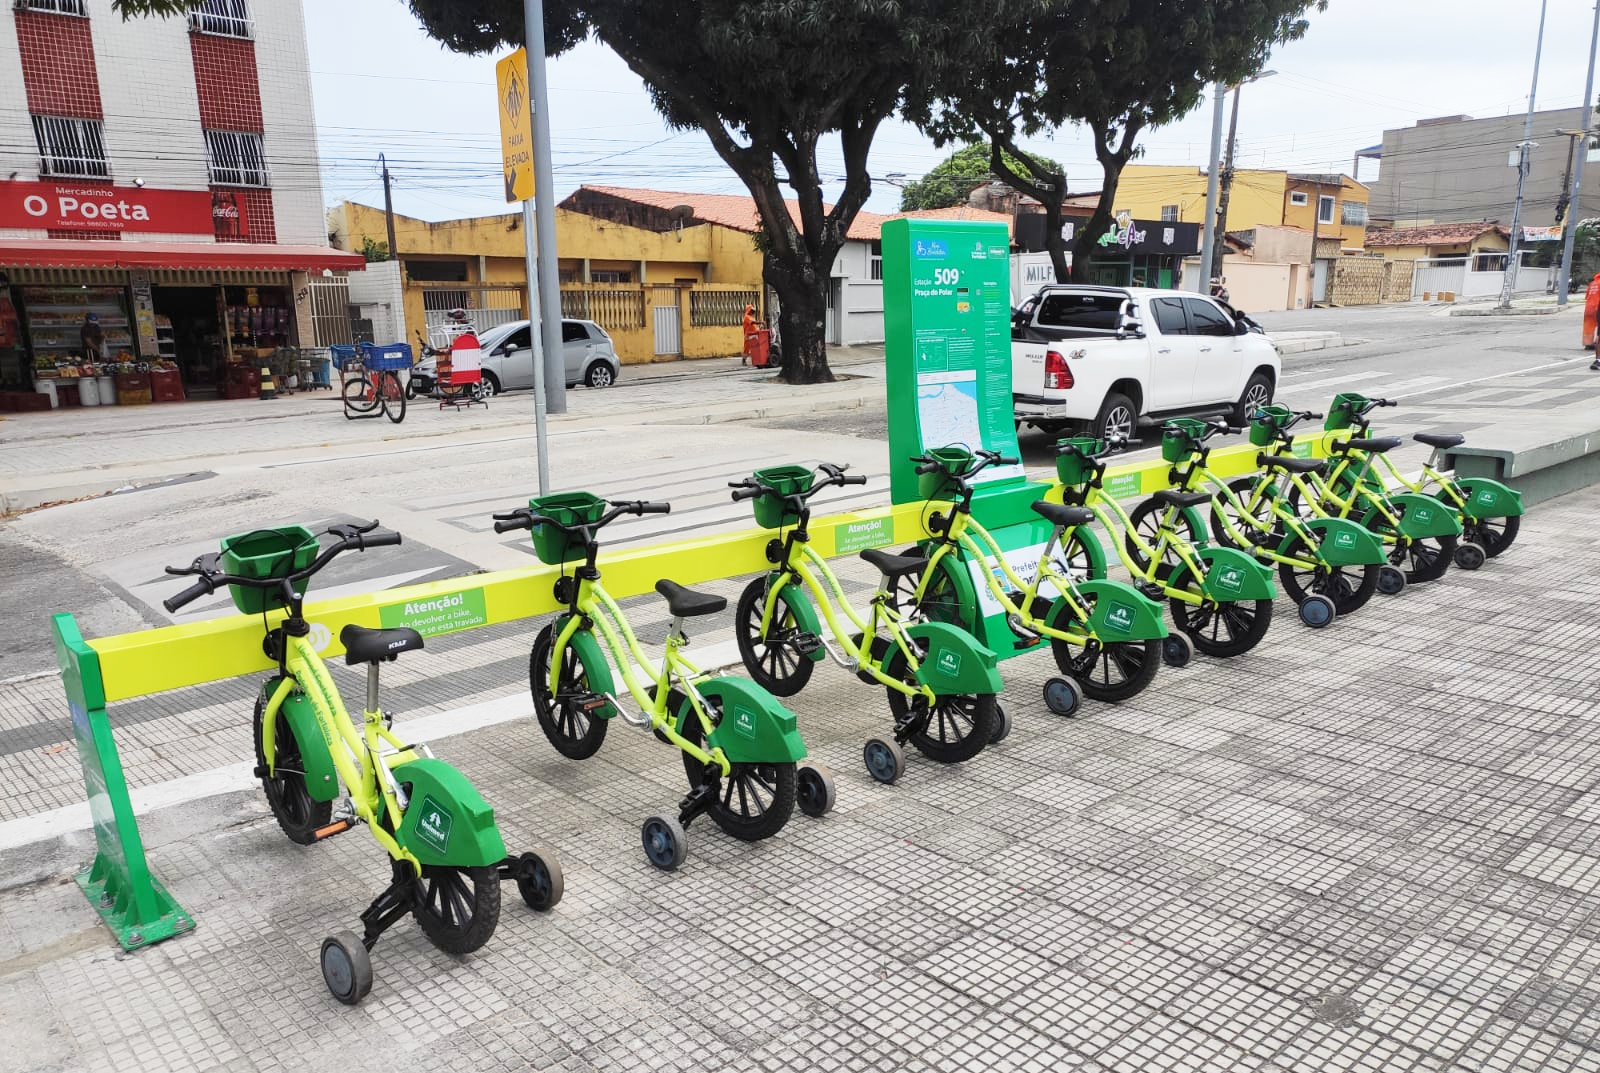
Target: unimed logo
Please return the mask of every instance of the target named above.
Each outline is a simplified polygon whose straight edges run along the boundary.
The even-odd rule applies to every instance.
[[[954,675],[959,673],[961,664],[961,656],[952,650],[947,649],[940,652],[937,661],[937,665],[940,671],[947,674]]]
[[[1218,573],[1217,583],[1220,588],[1237,591],[1242,587],[1242,572],[1237,568],[1226,568]]]
[[[751,739],[755,739],[755,723],[753,715],[750,711],[743,709],[737,709],[734,725],[735,730],[744,737]]]
[[[1109,626],[1124,633],[1132,629],[1132,611],[1127,605],[1117,604],[1112,606],[1106,617],[1106,621]]]
[[[425,797],[420,805],[421,813],[416,830],[420,839],[437,852],[445,853],[453,821],[449,813],[430,797]]]
[[[1353,534],[1346,532],[1342,532],[1335,535],[1334,543],[1336,547],[1352,547],[1355,543]]]

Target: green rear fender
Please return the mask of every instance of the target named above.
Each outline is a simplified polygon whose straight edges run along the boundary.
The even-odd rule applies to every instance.
[[[1350,520],[1338,518],[1315,518],[1301,523],[1314,534],[1319,543],[1318,556],[1324,563],[1333,566],[1349,566],[1382,564],[1388,560],[1381,543],[1370,531]],[[1291,532],[1278,550],[1285,555],[1296,536]]]
[[[1243,552],[1233,548],[1207,547],[1199,550],[1198,555],[1205,567],[1205,577],[1202,582],[1202,591],[1217,602],[1232,602],[1249,600],[1274,599],[1278,593],[1270,569]]]
[[[340,795],[340,784],[332,759],[330,748],[308,696],[298,689],[289,694],[280,709],[292,732],[300,750],[307,791],[315,801],[331,801]],[[283,678],[275,677],[264,685],[264,694],[269,700]]]
[[[1460,512],[1469,518],[1478,519],[1517,516],[1525,514],[1521,493],[1493,479],[1481,477],[1462,478],[1456,482],[1466,502]]]
[[[393,767],[394,778],[404,786],[409,784],[407,809],[395,838],[423,864],[474,867],[498,864],[508,855],[494,819],[493,810],[469,781],[451,765],[433,758],[420,758]]]
[[[736,676],[723,676],[696,686],[706,701],[718,701],[722,711],[721,720],[708,737],[709,747],[720,747],[729,761],[736,763],[780,763],[802,761],[808,753],[797,727],[795,716],[774,696],[751,680]],[[694,718],[692,702],[685,698],[679,717],[680,734],[684,719]]]
[[[1095,636],[1102,641],[1140,641],[1168,637],[1162,606],[1125,583],[1111,580],[1090,580],[1077,583],[1076,590],[1095,601],[1089,624]],[[1063,609],[1066,601],[1056,601]]]
[[[616,696],[615,682],[611,667],[595,634],[588,630],[578,630],[566,643],[577,653],[588,678],[589,691],[595,694]],[[588,714],[602,718],[611,718],[618,714],[614,705],[607,703]],[[562,615],[556,622],[553,628],[554,636],[558,637],[570,619],[571,615]]]
[[[1456,510],[1430,495],[1415,493],[1404,493],[1390,496],[1390,502],[1394,507],[1403,509],[1399,527],[1401,534],[1412,539],[1460,535],[1462,531]]]
[[[906,634],[921,645],[925,654],[919,658],[918,682],[939,695],[998,694],[1003,687],[997,667],[997,655],[965,631],[947,623],[923,622],[906,627]],[[899,649],[891,644],[880,666],[888,673],[888,664]]]
[[[817,637],[822,636],[820,619],[804,587],[793,578],[789,578],[788,583],[783,586],[779,593],[779,601],[787,607],[794,617],[798,628],[802,631]],[[813,662],[822,661],[826,656],[826,650],[820,645],[807,656]],[[782,571],[773,571],[766,579],[769,587],[776,584],[786,576]],[[774,609],[775,618],[778,612]]]

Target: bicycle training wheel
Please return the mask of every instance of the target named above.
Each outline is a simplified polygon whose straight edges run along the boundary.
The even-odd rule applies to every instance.
[[[886,687],[889,706],[898,726],[910,719],[914,726],[908,740],[925,756],[940,763],[953,763],[973,759],[993,738],[996,718],[996,700],[993,694],[940,695],[932,705],[922,696],[910,697],[894,689]],[[917,685],[917,675],[909,669],[904,653],[896,646],[885,669],[889,676],[912,686]]]
[[[342,395],[345,417],[350,418],[371,413],[379,406],[379,395],[373,383],[366,375],[344,381]]]
[[[1377,506],[1373,506],[1361,519],[1361,524],[1370,531],[1380,536],[1387,546],[1390,562],[1404,571],[1408,583],[1424,583],[1437,580],[1443,576],[1451,564],[1459,538],[1455,535],[1436,537],[1408,538],[1402,535],[1385,519]],[[1398,516],[1403,516],[1405,506],[1391,504],[1391,510]]]
[[[280,710],[275,721],[275,776],[262,775],[261,782],[270,809],[282,830],[291,841],[303,845],[316,842],[315,832],[330,823],[332,802],[312,799],[307,788],[301,751],[288,720]],[[254,748],[257,763],[265,771],[266,759],[263,748],[263,718],[268,698],[259,696],[253,712]]]
[[[1241,655],[1256,646],[1266,634],[1271,622],[1273,601],[1268,599],[1219,603],[1208,599],[1197,605],[1192,605],[1174,596],[1169,599],[1170,613],[1175,624],[1191,641],[1196,649],[1208,655],[1225,658]],[[1181,566],[1167,583],[1171,587],[1198,593],[1201,587],[1186,566]]]
[[[1135,696],[1153,681],[1161,663],[1162,640],[1091,642],[1086,645],[1075,644],[1061,638],[1051,637],[1052,652],[1059,669],[1077,682],[1087,697],[1106,702],[1118,702]],[[1087,621],[1078,619],[1066,600],[1054,601],[1049,624],[1053,629],[1081,633],[1087,632]],[[1085,612],[1092,615],[1095,599],[1091,594],[1079,593],[1078,598],[1084,605]]]
[[[741,658],[751,678],[775,696],[786,697],[799,693],[809,681],[814,669],[814,662],[800,650],[801,637],[805,634],[793,609],[792,584],[779,592],[766,637],[760,635],[767,593],[767,577],[757,577],[743,590],[736,606],[736,639]]]
[[[596,754],[605,737],[609,720],[598,713],[610,709],[609,701],[590,692],[589,672],[576,648],[570,646],[564,651],[556,695],[552,696],[549,689],[551,658],[555,627],[552,622],[539,632],[530,653],[529,666],[530,688],[538,722],[545,735],[558,752],[571,759],[584,759]]]
[[[500,910],[500,886],[496,869],[490,866],[468,867],[423,865],[413,912],[418,924],[431,942],[445,952],[458,955],[470,953],[482,947],[495,932]]]
[[[774,835],[784,827],[794,811],[797,789],[796,762],[787,761],[778,763],[735,763],[727,776],[721,776],[708,811],[714,822],[727,834],[744,841],[758,841]],[[689,742],[699,746],[704,738],[701,720],[686,697],[678,713],[678,731]],[[706,766],[688,753],[683,753],[683,763],[691,789],[697,788],[705,777]],[[720,724],[723,714],[720,698],[708,695],[704,700],[713,727]]]
[[[1300,534],[1296,535],[1281,554],[1298,562],[1285,562],[1278,565],[1279,583],[1297,606],[1310,595],[1325,595],[1333,601],[1337,614],[1341,616],[1354,612],[1366,604],[1376,590],[1381,564],[1368,564],[1361,566],[1326,566],[1316,562],[1317,551],[1308,545]]]
[[[1504,517],[1464,521],[1463,539],[1470,540],[1483,548],[1487,557],[1492,558],[1496,557],[1513,543],[1520,528],[1520,516],[1508,516]]]

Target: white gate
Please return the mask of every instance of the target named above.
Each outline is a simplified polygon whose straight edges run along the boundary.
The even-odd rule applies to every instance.
[[[682,351],[679,289],[672,288],[655,288],[653,310],[654,332],[654,351],[657,356],[680,356]]]
[[[826,289],[826,300],[825,339],[831,345],[842,345],[842,317],[840,309],[840,300],[841,280],[837,278],[829,278]]]
[[[1461,295],[1466,293],[1467,258],[1463,257],[1447,258],[1422,258],[1415,261],[1412,285],[1412,298],[1418,298],[1425,294],[1438,295],[1444,291]]]
[[[1326,303],[1328,297],[1329,282],[1331,274],[1332,262],[1326,258],[1314,260],[1313,267],[1312,304]]]

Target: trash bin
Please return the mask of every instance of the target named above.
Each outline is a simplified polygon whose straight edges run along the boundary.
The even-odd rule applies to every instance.
[[[745,341],[746,352],[753,367],[764,368],[770,366],[770,354],[771,332],[769,328],[760,328],[748,334]]]
[[[35,391],[48,396],[50,409],[55,409],[59,407],[59,401],[56,380],[46,378],[35,381]]]
[[[92,376],[83,376],[78,381],[80,405],[85,407],[96,406],[100,404],[97,379]]]
[[[115,405],[117,401],[115,378],[111,375],[105,375],[97,378],[97,386],[101,405]]]

